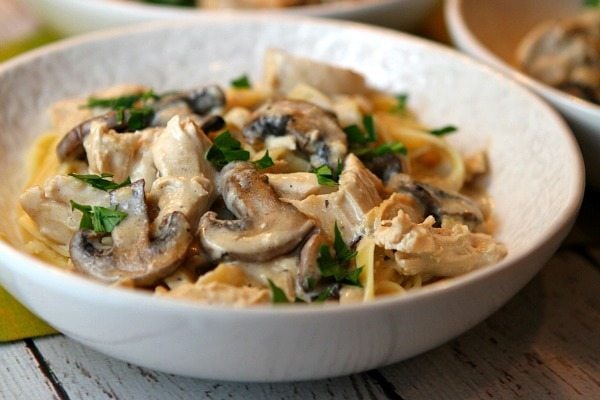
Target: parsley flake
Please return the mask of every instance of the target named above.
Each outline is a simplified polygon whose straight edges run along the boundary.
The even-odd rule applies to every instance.
[[[289,303],[289,301],[284,291],[276,285],[275,285],[271,279],[268,279],[269,286],[271,290],[272,303],[275,304],[284,304]]]
[[[128,95],[119,97],[109,98],[102,98],[92,97],[88,98],[86,106],[88,108],[109,108],[115,110],[132,108],[136,103],[140,101],[145,102],[151,99],[157,99],[161,96],[156,95],[151,89],[150,91],[138,94]]]
[[[429,130],[428,132],[436,136],[443,136],[454,132],[458,130],[455,126],[449,125],[443,127]]]
[[[264,169],[270,167],[274,165],[274,163],[272,159],[269,155],[268,149],[265,154],[261,159],[254,161],[254,163],[258,169]]]
[[[367,115],[363,117],[364,134],[359,126],[355,124],[346,127],[342,130],[347,134],[348,141],[351,147],[356,147],[360,145],[365,145],[374,142],[376,139],[376,134],[374,120],[372,115]]]
[[[206,155],[206,159],[210,162],[219,170],[221,169],[230,162],[235,161],[247,161],[250,157],[250,153],[247,151],[242,149],[240,142],[233,137],[229,131],[224,131],[215,138],[212,145]]]
[[[325,164],[313,169],[312,172],[316,174],[319,185],[326,186],[334,186],[338,185],[339,179],[343,166],[341,160],[338,160],[337,170],[333,171],[329,165]]]
[[[390,108],[390,112],[395,113],[401,113],[405,112],[407,107],[409,94],[403,93],[395,96],[396,102],[397,103]]]
[[[71,200],[70,202],[72,210],[76,209],[82,212],[82,218],[80,224],[80,229],[89,229],[99,233],[110,233],[121,221],[127,217],[127,213],[117,210],[116,206],[109,208],[98,206],[82,205]]]
[[[70,173],[69,176],[79,179],[96,188],[106,191],[114,190],[132,184],[130,179],[128,176],[122,183],[117,183],[111,180],[105,179],[106,178],[112,178],[114,174],[106,173],[102,173],[101,175],[85,174],[80,174]]]
[[[387,154],[400,154],[407,155],[407,149],[405,145],[400,142],[395,141],[382,144],[377,147],[368,147],[357,149],[353,152],[363,160],[370,160],[375,157],[381,156]]]
[[[239,77],[235,79],[234,79],[230,82],[232,87],[236,88],[237,89],[248,89],[252,86],[250,81],[247,75],[243,75]]]
[[[359,278],[363,267],[351,269],[349,264],[356,256],[357,252],[350,249],[343,240],[341,233],[336,223],[334,226],[334,249],[335,255],[332,255],[329,246],[325,245],[321,245],[317,261],[321,274],[323,278],[332,278],[335,283],[342,283],[362,287]]]

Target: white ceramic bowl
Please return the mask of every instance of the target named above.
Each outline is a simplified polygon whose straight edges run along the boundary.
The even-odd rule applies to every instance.
[[[0,234],[9,241],[16,237],[15,204],[25,178],[23,163],[25,150],[48,125],[45,110],[53,101],[121,82],[139,82],[154,86],[158,91],[195,86],[207,82],[228,83],[231,78],[246,72],[257,79],[264,50],[274,47],[353,68],[366,75],[373,86],[393,92],[410,92],[410,104],[430,126],[455,125],[461,129],[449,139],[464,153],[487,148],[492,171],[486,189],[494,200],[498,225],[497,238],[508,246],[508,255],[501,263],[405,295],[357,305],[269,306],[250,309],[216,308],[155,297],[138,291],[108,287],[49,266],[0,241],[0,281],[19,300],[66,335],[104,353],[142,366],[178,374],[225,380],[274,381],[322,378],[356,372],[396,362],[433,348],[474,326],[501,306],[537,272],[567,234],[578,209],[584,188],[581,155],[567,127],[550,107],[513,82],[450,49],[397,32],[350,23],[287,17],[277,19],[221,15],[200,18],[184,24],[159,24],[94,34],[52,45],[0,65],[0,98],[5,99],[0,106],[0,182]]]
[[[65,34],[77,34],[99,29],[130,24],[138,22],[163,19],[174,19],[210,13],[206,10],[172,6],[156,5],[126,0],[26,0],[38,13],[39,15],[59,31]],[[273,18],[277,18],[283,13],[350,20],[405,30],[413,30],[439,0],[345,0],[339,2],[297,7],[278,10],[258,10],[254,13],[268,12]]]
[[[530,0],[446,0],[445,7],[446,21],[453,41],[457,47],[476,58],[489,64],[533,90],[557,108],[568,121],[580,145],[586,165],[587,179],[588,183],[600,189],[600,165],[597,161],[600,157],[600,106],[575,97],[553,88],[522,73],[515,66],[515,52],[521,40],[537,23],[569,16],[580,12],[584,9],[582,0],[548,0],[544,1]]]

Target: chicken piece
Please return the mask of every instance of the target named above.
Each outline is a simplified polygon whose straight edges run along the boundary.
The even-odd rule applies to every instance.
[[[290,200],[289,202],[302,212],[316,220],[323,231],[332,241],[334,237],[334,225],[337,224],[346,242],[353,243],[363,234],[362,220],[367,212],[381,203],[384,190],[381,181],[366,168],[363,164],[354,154],[350,154],[346,159],[344,167],[339,180],[339,189],[333,193],[320,195],[311,195],[303,200]]]
[[[194,178],[193,177],[203,176],[211,181],[214,181],[216,172],[210,162],[206,159],[205,154],[213,144],[191,119],[175,116],[168,122],[167,126],[158,136],[153,144],[152,150],[154,162],[160,176],[168,176]],[[214,194],[214,189],[211,189],[211,195]]]
[[[71,210],[70,199],[80,204],[93,205],[106,207],[110,204],[108,192],[95,188],[80,180],[72,177],[59,175],[50,179],[42,186],[35,186],[26,190],[19,199],[21,206],[36,224],[44,236],[61,245],[67,245],[74,233],[78,230],[81,217],[81,212]]]
[[[93,123],[89,134],[84,141],[84,146],[87,156],[90,174],[112,173],[114,181],[120,182],[130,177],[132,181],[143,179],[150,184],[155,180],[157,172],[152,159],[153,153],[148,151],[151,147],[156,134],[161,128],[153,128],[133,133],[121,134],[109,129],[103,123]]]
[[[504,258],[507,253],[505,246],[496,242],[490,235],[470,232],[467,226],[458,224],[448,228],[434,228],[435,219],[429,215],[422,223],[414,223],[406,212],[399,208],[395,217],[387,220],[381,220],[367,228],[368,233],[373,237],[376,245],[385,249],[395,251],[396,270],[403,275],[412,275],[423,274],[433,276],[451,277],[460,275],[483,266],[492,264]],[[379,213],[375,208],[372,213]]]
[[[365,80],[363,76],[349,69],[339,67],[306,58],[295,56],[280,50],[272,49],[266,53],[264,64],[264,81],[275,93],[286,95],[299,84],[305,84],[310,86],[327,96],[339,94],[364,94],[368,92]]]

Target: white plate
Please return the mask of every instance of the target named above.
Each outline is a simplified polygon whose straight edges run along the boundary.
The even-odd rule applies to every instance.
[[[584,9],[582,0],[548,0],[544,1],[528,0],[446,0],[446,20],[452,39],[457,47],[476,58],[489,64],[533,90],[557,108],[568,121],[579,142],[586,164],[587,179],[590,184],[600,189],[600,165],[597,161],[600,156],[600,106],[565,93],[540,82],[520,72],[515,66],[515,52],[520,41],[536,24],[544,21],[566,17],[580,12]]]
[[[156,5],[126,0],[25,0],[37,11],[41,18],[47,21],[62,33],[67,34],[76,34],[104,28],[126,25],[138,22],[163,19],[175,19],[188,17],[212,12],[206,10],[172,6]],[[413,29],[439,0],[345,0],[338,2],[319,5],[303,6],[278,10],[258,10],[253,13],[269,13],[273,18],[277,18],[283,13],[350,20],[374,24],[387,27],[406,30]]]
[[[518,85],[450,49],[410,36],[357,24],[290,17],[272,18],[218,15],[178,24],[167,23],[94,34],[53,45],[0,65],[0,199],[0,234],[10,240],[16,236],[15,203],[25,178],[24,153],[34,138],[48,127],[45,110],[53,101],[121,82],[138,82],[154,86],[158,90],[193,87],[207,82],[225,83],[244,72],[257,79],[264,51],[271,46],[353,68],[366,75],[373,86],[393,92],[410,92],[410,104],[431,127],[452,124],[461,128],[450,140],[463,152],[487,149],[492,169],[486,188],[494,201],[498,227],[497,238],[506,244],[509,256],[500,263],[451,280],[444,281],[402,296],[359,305],[291,306],[238,309],[211,307],[160,298],[132,290],[108,287],[55,269],[0,241],[0,281],[17,298],[66,335],[104,353],[143,366],[177,374],[222,380],[271,381],[314,379],[352,373],[396,362],[432,348],[471,328],[501,306],[529,280],[557,248],[573,222],[582,197],[583,172],[580,154],[569,130],[552,109]]]

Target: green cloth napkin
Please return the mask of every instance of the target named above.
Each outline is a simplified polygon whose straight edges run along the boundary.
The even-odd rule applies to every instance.
[[[58,333],[54,329],[38,318],[16,300],[5,290],[0,285],[0,342],[4,342]],[[21,39],[15,42],[5,43],[0,43],[0,62],[4,61],[11,57],[26,51],[54,41],[59,38],[56,33],[47,28],[42,28],[33,35]]]

